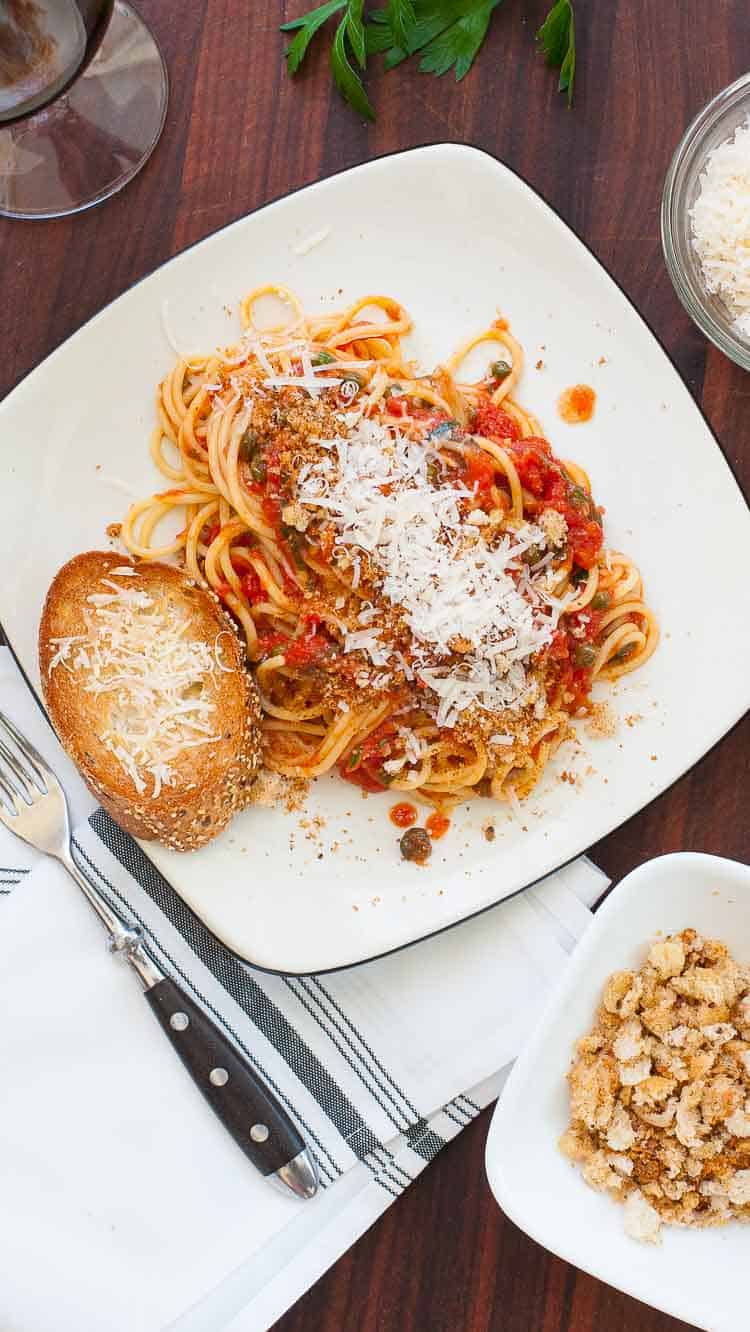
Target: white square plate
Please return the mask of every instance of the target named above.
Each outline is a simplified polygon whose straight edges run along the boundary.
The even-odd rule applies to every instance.
[[[605,980],[613,970],[640,966],[656,932],[671,933],[690,926],[702,934],[725,941],[738,961],[750,961],[750,867],[704,854],[681,853],[646,862],[625,878],[598,910],[551,997],[531,1041],[514,1066],[492,1119],[486,1150],[486,1170],[494,1196],[511,1220],[544,1247],[607,1283],[667,1313],[712,1332],[736,1332],[747,1325],[747,1226],[737,1223],[702,1231],[663,1226],[661,1246],[641,1244],[624,1234],[622,1206],[585,1185],[580,1173],[560,1153],[556,1143],[569,1122],[567,1076],[574,1041],[590,1029]]]
[[[613,702],[622,716],[641,719],[610,740],[583,741],[586,752],[562,751],[519,821],[483,800],[460,812],[424,871],[401,861],[387,797],[367,799],[337,778],[317,782],[306,812],[325,821],[321,829],[280,811],[249,809],[219,840],[197,853],[179,855],[150,844],[147,852],[182,896],[229,947],[260,967],[302,973],[343,966],[397,948],[468,917],[555,869],[623,822],[683,773],[727,731],[750,704],[750,618],[744,615],[750,524],[747,507],[711,432],[667,357],[627,299],[581,242],[520,178],[477,149],[441,144],[378,160],[310,187],[252,214],[178,256],[105,309],[44,362],[0,406],[0,557],[7,574],[0,582],[0,619],[21,662],[36,685],[36,626],[47,587],[57,568],[76,551],[106,546],[105,526],[122,516],[130,500],[161,485],[147,453],[156,385],[174,360],[164,327],[189,352],[229,342],[237,332],[237,300],[255,285],[270,280],[288,283],[311,309],[330,309],[371,291],[393,293],[415,316],[414,353],[429,367],[502,308],[527,351],[528,366],[518,396],[541,417],[557,453],[578,459],[590,473],[611,545],[631,551],[644,573],[647,596],[663,627],[663,643],[646,667],[623,681]],[[596,415],[587,427],[565,427],[554,410],[561,389],[588,381],[599,395]],[[327,227],[330,234],[304,256],[294,248]],[[581,774],[580,790],[559,779],[562,770]],[[492,816],[498,833],[490,845],[481,827]]]

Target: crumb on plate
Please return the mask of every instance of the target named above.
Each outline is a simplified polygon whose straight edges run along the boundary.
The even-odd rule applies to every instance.
[[[287,777],[263,767],[259,771],[253,784],[250,795],[250,803],[265,808],[270,808],[283,803],[288,813],[295,812],[303,807],[308,791],[308,782],[304,779]]]
[[[587,734],[594,738],[610,738],[616,735],[618,728],[618,718],[607,701],[593,703],[585,728]]]

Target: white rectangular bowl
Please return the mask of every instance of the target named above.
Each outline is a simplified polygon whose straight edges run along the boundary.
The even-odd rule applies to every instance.
[[[332,309],[370,291],[393,293],[415,316],[414,352],[428,368],[502,309],[528,353],[519,398],[539,415],[557,453],[578,459],[591,474],[595,496],[606,507],[605,538],[634,555],[664,632],[653,660],[619,685],[613,702],[621,717],[640,718],[614,737],[563,750],[518,820],[484,800],[462,810],[424,871],[401,861],[386,796],[367,799],[336,777],[315,783],[307,813],[325,824],[306,828],[282,810],[249,809],[217,841],[198,853],[180,855],[150,844],[147,853],[198,915],[234,952],[261,967],[300,974],[345,966],[408,944],[496,903],[557,868],[628,818],[687,770],[739,719],[750,702],[750,617],[737,613],[746,600],[750,514],[715,439],[670,361],[621,290],[558,216],[510,170],[480,151],[448,143],[383,158],[317,184],[259,210],[176,257],[103,310],[38,367],[0,405],[0,558],[8,575],[0,583],[0,622],[32,682],[37,687],[36,634],[44,593],[57,568],[78,550],[106,547],[105,526],[121,518],[130,500],[161,486],[147,452],[156,385],[174,360],[166,328],[186,351],[210,349],[235,337],[237,300],[255,285],[272,279],[294,287],[311,310]],[[573,428],[562,425],[554,408],[561,389],[578,381],[593,384],[599,401],[591,424]],[[328,228],[327,237],[303,256],[300,242]],[[494,815],[497,837],[490,845],[481,828]],[[559,779],[562,770],[581,776],[577,787]]]
[[[705,1231],[665,1226],[660,1247],[638,1243],[624,1234],[622,1206],[585,1185],[579,1171],[560,1153],[556,1143],[569,1122],[569,1100],[566,1079],[575,1040],[590,1030],[605,979],[615,970],[642,966],[647,948],[658,930],[665,934],[693,926],[701,934],[722,939],[739,961],[750,961],[750,868],[734,861],[696,853],[680,853],[649,861],[624,878],[599,910],[566,967],[529,1044],[515,1064],[493,1116],[486,1149],[486,1169],[494,1197],[511,1220],[544,1247],[609,1284],[669,1314],[711,1332],[736,1332],[748,1326],[747,1267],[748,1226],[737,1222]]]

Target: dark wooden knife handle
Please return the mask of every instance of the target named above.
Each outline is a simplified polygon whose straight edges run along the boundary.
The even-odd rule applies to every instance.
[[[166,977],[145,991],[146,997],[162,1028],[201,1092],[244,1153],[265,1177],[286,1165],[305,1149],[305,1143],[291,1120],[236,1048],[174,981]]]

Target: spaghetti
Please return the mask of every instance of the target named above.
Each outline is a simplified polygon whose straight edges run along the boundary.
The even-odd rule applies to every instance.
[[[523,351],[502,318],[475,336],[431,375],[419,377],[401,348],[412,321],[397,300],[368,295],[343,312],[310,317],[286,287],[257,288],[241,304],[243,335],[235,347],[208,357],[180,358],[160,387],[150,453],[170,487],[131,507],[121,531],[129,552],[146,560],[176,556],[194,578],[211,586],[242,628],[263,704],[265,766],[284,776],[310,778],[334,769],[367,791],[395,790],[443,807],[480,793],[513,802],[527,795],[570,729],[570,718],[590,710],[593,681],[614,679],[641,666],[657,647],[658,627],[644,600],[640,573],[627,555],[604,549],[601,517],[584,470],[555,457],[537,421],[513,396],[523,367]],[[262,297],[281,299],[289,315],[282,323],[261,329],[256,321]],[[462,381],[461,368],[476,348],[487,350],[489,366],[479,382]],[[182,515],[178,535],[159,545],[156,528],[175,509]]]

